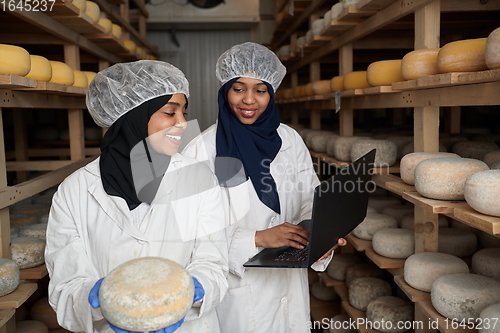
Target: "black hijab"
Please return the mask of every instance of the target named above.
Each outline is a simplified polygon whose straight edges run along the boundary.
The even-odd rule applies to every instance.
[[[225,167],[217,162],[218,158],[230,157],[240,160],[243,165],[246,177],[251,179],[252,183],[261,202],[277,213],[280,214],[280,204],[275,182],[270,173],[270,165],[281,148],[282,142],[277,130],[280,124],[279,113],[274,101],[274,91],[271,85],[263,81],[267,87],[271,96],[268,106],[255,123],[250,125],[242,124],[231,111],[227,99],[227,93],[238,78],[234,78],[226,83],[219,89],[218,96],[219,111],[216,138],[216,154],[215,173],[220,181],[227,178]]]
[[[122,197],[126,202],[131,211],[144,202],[150,203],[155,195],[162,178],[170,162],[170,156],[156,153],[148,144],[148,123],[151,116],[171,99],[172,95],[163,95],[145,102],[129,111],[116,120],[103,137],[101,146],[100,169],[103,186],[108,195]],[[133,175],[131,162],[150,165],[147,174],[142,176],[143,180],[138,181],[137,173]],[[140,153],[133,154],[133,161],[131,161],[131,151],[139,149]],[[139,192],[134,184],[140,184]]]

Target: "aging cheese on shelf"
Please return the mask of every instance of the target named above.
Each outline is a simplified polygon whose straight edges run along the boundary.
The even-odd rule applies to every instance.
[[[151,331],[170,326],[184,317],[193,304],[194,284],[190,275],[182,266],[168,259],[156,257],[145,257],[128,261],[122,264],[109,273],[103,280],[99,294],[101,312],[107,321],[122,329],[136,331]]]
[[[339,136],[336,140],[334,146],[334,156],[337,160],[351,162],[351,148],[353,143],[359,140],[370,139],[369,137],[355,136]]]
[[[353,321],[352,320],[347,314],[343,313],[336,315],[330,319],[329,323],[331,323],[329,326],[328,333],[357,333],[357,329],[356,329],[351,325],[348,324]]]
[[[367,306],[366,315],[367,320],[374,323],[374,327],[380,327],[379,331],[386,333],[402,333],[410,330],[412,326],[406,325],[401,325],[401,323],[410,323],[413,321],[414,307],[411,303],[395,296],[383,296],[375,299]]]
[[[334,154],[335,142],[337,138],[339,138],[338,134],[337,136],[333,136],[329,137],[327,142],[326,145],[326,152],[328,156],[332,157],[336,156]]]
[[[305,135],[305,139],[304,141],[307,147],[311,149],[312,149],[312,139],[316,136],[332,135],[333,133],[334,132],[323,130],[314,130],[307,132]]]
[[[56,313],[50,305],[47,297],[43,297],[37,301],[32,305],[30,314],[32,319],[43,323],[50,329],[54,329],[61,328],[57,321],[57,317]]]
[[[333,279],[341,281],[344,281],[345,277],[345,272],[348,267],[356,264],[362,261],[360,257],[356,255],[352,254],[335,254],[327,268],[327,274]]]
[[[386,86],[390,85],[395,82],[403,81],[403,78],[401,74],[401,64],[402,60],[398,59],[399,60],[387,60],[377,61],[370,64],[367,68],[367,82],[372,86]]]
[[[500,282],[500,248],[486,248],[478,251],[473,254],[472,259],[471,268],[473,273],[489,277],[494,279]]]
[[[498,323],[498,321],[500,317],[500,302],[498,303],[492,304],[483,309],[480,313],[481,322],[486,323],[486,322],[493,323]],[[485,326],[480,329],[479,328],[479,333],[498,333],[500,329],[497,325],[489,325],[487,328],[485,324]]]
[[[18,286],[20,282],[20,277],[19,266],[12,260],[4,258],[0,258],[0,297],[8,294],[14,291]]]
[[[74,74],[74,81],[73,86],[85,88],[89,87],[88,86],[88,80],[86,74],[81,71],[77,70],[73,70]]]
[[[37,238],[31,237],[13,237],[11,240],[11,246],[12,260],[16,262],[20,269],[32,268],[40,265],[44,263],[44,259],[45,241]]]
[[[374,264],[370,262],[365,263],[358,263],[350,266],[346,268],[345,273],[345,283],[348,289],[352,282],[358,278],[363,277],[367,277],[382,278],[384,274],[384,271]]]
[[[342,3],[344,8],[346,8],[350,6],[355,6],[362,0],[343,0]]]
[[[367,213],[365,219],[352,231],[354,235],[358,238],[365,240],[372,240],[373,234],[381,229],[390,228],[397,228],[398,224],[397,220],[393,217],[385,214],[373,213]]]
[[[70,66],[65,63],[58,61],[50,61],[50,63],[52,67],[52,76],[49,82],[50,82],[69,85],[73,85],[75,79],[73,70]]]
[[[486,66],[490,69],[496,69],[500,68],[500,27],[491,32],[487,38],[485,49],[485,60]]]
[[[397,204],[401,204],[401,200],[395,197],[384,196],[380,195],[381,196],[370,196],[368,201],[368,205],[376,210],[377,212],[382,213],[383,209],[386,207],[390,205]]]
[[[339,136],[333,133],[329,133],[331,134],[322,134],[314,136],[311,139],[311,148],[314,152],[321,153],[325,153],[327,144],[331,137],[337,137]]]
[[[331,87],[331,80],[321,80],[313,83],[312,89],[313,89],[315,95],[328,94],[332,92]]]
[[[438,245],[438,251],[442,253],[447,253],[459,257],[463,257],[471,255],[476,251],[477,247],[477,237],[471,232],[463,229],[453,228],[447,227],[449,228],[439,228]]]
[[[461,40],[445,44],[438,52],[437,63],[439,73],[462,72],[482,71],[488,69],[485,62],[485,54],[486,38],[473,39]]]
[[[137,46],[135,42],[131,40],[125,39],[124,41],[123,39],[123,44],[126,49],[131,53],[135,53],[136,51]]]
[[[32,237],[41,239],[45,241],[46,237],[47,223],[39,223],[35,224],[23,227],[19,233],[20,238],[21,237]]]
[[[324,20],[323,18],[319,18],[319,19],[314,20],[311,25],[311,30],[314,36],[315,35],[319,35],[322,30],[324,26]]]
[[[16,321],[16,332],[14,333],[49,333],[49,330],[47,326],[42,322],[34,320],[23,320],[21,321]]]
[[[465,189],[464,196],[466,201],[472,208],[481,213],[500,217],[500,170],[488,170],[475,173],[468,177],[465,182]]]
[[[378,231],[373,235],[372,242],[373,250],[378,254],[385,257],[397,259],[403,259],[408,257],[414,253],[415,248],[414,233],[410,229],[390,228],[382,229]]]
[[[401,69],[401,75],[404,80],[412,80],[417,79],[421,77],[438,74],[437,59],[438,53],[440,49],[436,48],[437,49],[428,49],[418,50],[412,51],[408,53],[402,58]]]
[[[486,154],[492,151],[499,150],[500,148],[497,144],[493,142],[475,141],[464,141],[455,143],[452,147],[452,152],[453,152],[461,156],[461,157],[482,160]]]
[[[428,198],[442,200],[464,200],[465,181],[468,177],[476,172],[480,171],[489,170],[488,166],[483,162],[479,160],[466,158],[432,158],[420,162],[415,169],[415,189],[421,195]]]
[[[367,71],[354,71],[344,75],[343,85],[345,90],[362,89],[366,88],[371,87],[367,80]]]
[[[86,6],[85,13],[86,14],[91,18],[94,23],[98,23],[98,22],[100,18],[100,9],[97,3],[90,1],[87,0],[86,2]]]
[[[350,160],[355,161],[373,149],[376,149],[376,153],[374,162],[373,166],[382,168],[392,166],[396,162],[397,156],[397,148],[395,143],[391,141],[387,140],[381,140],[370,139],[366,140],[358,140],[352,143],[350,155]]]
[[[31,66],[31,62],[30,55],[24,48],[14,45],[0,44],[0,74],[9,74],[13,75],[24,76],[30,72]]]
[[[440,145],[442,144],[446,149],[446,151],[451,151],[453,145],[458,142],[464,141],[468,141],[468,139],[466,136],[462,135],[451,135],[449,136],[440,136],[439,141]]]
[[[332,92],[342,91],[344,90],[344,86],[343,82],[344,80],[344,76],[334,76],[330,81],[330,87]]]
[[[388,136],[386,139],[395,143],[397,148],[397,159],[401,159],[403,155],[402,151],[404,146],[409,143],[413,143],[414,139],[413,136],[408,135],[404,135],[402,136]]]
[[[401,226],[402,221],[403,217],[408,216],[414,216],[414,205],[410,203],[405,203],[404,205],[398,204],[386,206],[381,213],[390,216],[392,216],[397,222],[397,226]]]
[[[333,287],[329,287],[325,285],[320,281],[314,283],[311,288],[311,291],[314,297],[320,300],[325,301],[332,301],[338,298],[338,296]]]
[[[102,27],[105,33],[111,33],[112,31],[112,24],[111,20],[108,19],[103,17],[100,17],[97,23],[100,27]]]
[[[456,154],[452,153],[440,152],[418,152],[414,153],[410,153],[403,156],[400,162],[400,169],[401,179],[406,183],[412,185],[415,183],[414,176],[414,172],[417,165],[424,160],[435,158],[442,158],[446,157],[451,158],[460,158],[460,156]]]
[[[440,276],[447,274],[458,273],[469,273],[469,268],[463,260],[456,256],[444,253],[426,252],[422,252],[411,255],[407,258],[404,264],[404,280],[412,287],[421,291],[430,292],[434,280]]]
[[[25,77],[33,79],[44,82],[48,82],[52,76],[52,67],[48,59],[44,57],[36,55],[30,55],[30,60],[31,64],[29,73],[25,75]]]
[[[431,302],[435,309],[442,315],[450,319],[455,318],[459,321],[463,319],[467,320],[470,318],[475,319],[479,317],[481,311],[488,306],[500,302],[500,282],[482,275],[466,273],[456,273],[452,274],[447,274],[439,277],[433,282],[431,290]]]
[[[77,7],[80,11],[85,12],[86,8],[87,2],[86,0],[72,0],[72,4]]]
[[[335,4],[331,7],[331,19],[336,21],[339,15],[343,10],[343,3],[341,2],[339,2]]]
[[[367,307],[370,302],[378,297],[383,296],[390,296],[392,292],[390,284],[386,281],[382,279],[374,277],[361,277],[352,281],[349,286],[349,303],[355,308],[362,311],[366,311]]]
[[[90,83],[96,75],[97,74],[96,72],[88,71],[82,71],[87,77],[88,84],[90,85]]]
[[[118,39],[120,39],[122,38],[122,34],[123,32],[121,26],[120,26],[116,24],[112,24],[112,29],[111,31],[112,35]]]

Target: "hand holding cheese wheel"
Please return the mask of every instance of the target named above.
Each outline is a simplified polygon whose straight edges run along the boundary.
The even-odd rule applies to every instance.
[[[477,39],[470,39],[451,42],[443,46],[438,53],[437,62],[438,69],[440,73],[461,72],[466,72],[487,70],[488,69],[485,62],[485,54],[486,38],[479,38]]]
[[[73,85],[75,79],[73,70],[70,66],[65,63],[58,61],[50,61],[50,63],[52,67],[52,76],[49,82],[50,82],[69,85]]]
[[[23,48],[14,45],[0,44],[0,74],[9,74],[13,75],[24,76],[30,72],[31,66],[31,62],[29,53]]]
[[[438,74],[437,59],[438,54],[440,49],[436,48],[434,49],[430,49],[416,50],[408,53],[402,58],[401,69],[401,74],[404,80],[412,80],[417,79],[421,77]]]
[[[403,78],[401,74],[401,64],[402,60],[384,60],[382,61],[377,61],[370,64],[367,69],[367,79],[368,83],[372,86],[386,86],[390,85],[395,82],[403,81]]]
[[[486,66],[490,69],[500,69],[500,27],[491,32],[487,39],[485,49],[485,60]]]

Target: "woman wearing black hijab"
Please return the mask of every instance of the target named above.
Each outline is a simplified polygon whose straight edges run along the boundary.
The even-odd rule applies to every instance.
[[[217,179],[206,166],[178,153],[182,135],[187,125],[185,115],[189,93],[187,80],[182,72],[170,64],[159,61],[138,61],[115,65],[98,73],[89,86],[87,97],[87,106],[96,123],[103,127],[109,127],[102,141],[100,157],[75,172],[62,182],[54,196],[47,231],[46,262],[50,277],[49,290],[49,301],[57,313],[60,325],[68,330],[78,332],[124,332],[106,321],[100,311],[98,295],[102,279],[120,264],[139,257],[155,256],[170,259],[182,265],[192,275],[196,289],[193,306],[183,320],[157,332],[220,332],[214,307],[222,300],[227,288],[227,243],[224,231],[225,221]]]

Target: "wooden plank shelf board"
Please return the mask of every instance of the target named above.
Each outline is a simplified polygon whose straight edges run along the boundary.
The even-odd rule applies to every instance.
[[[440,74],[422,77],[417,79],[417,86],[421,89],[450,86],[458,84],[458,76],[464,73],[443,73],[445,74]]]
[[[320,158],[320,159],[324,157],[325,157],[329,156],[325,153],[318,153],[312,150],[309,150],[311,157],[316,158]]]
[[[358,22],[359,21],[347,21],[331,20],[329,24],[326,24],[322,31],[320,33],[321,36],[334,36],[339,35],[349,29],[355,26]]]
[[[21,269],[20,272],[20,279],[31,280],[37,280],[41,279],[46,276],[47,276],[48,272],[45,264],[39,266],[31,268],[25,269]]]
[[[387,268],[386,270],[391,274],[394,276],[399,276],[404,274],[404,267],[401,267],[397,268]]]
[[[476,72],[464,73],[458,76],[458,83],[480,83],[485,82],[500,81],[500,69],[492,69],[494,70],[489,70]]]
[[[367,249],[372,247],[372,242],[368,240],[363,240],[358,238],[351,233],[346,236],[346,241],[347,239],[348,243],[352,245],[356,251],[360,252],[364,252]]]
[[[365,250],[365,253],[370,260],[374,263],[380,268],[384,269],[389,268],[400,268],[404,267],[404,264],[406,259],[396,259],[384,257],[376,253],[373,249],[374,248],[369,248]]]
[[[349,298],[348,289],[345,283],[341,283],[343,284],[338,284],[333,287],[335,291],[339,296],[342,301],[349,301]]]
[[[335,287],[341,285],[345,285],[345,282],[343,281],[336,280],[332,278],[325,272],[319,272],[318,274],[323,284],[328,287]]]
[[[345,90],[341,92],[341,96],[344,97],[348,97],[360,95],[364,95],[364,90],[362,89],[353,89],[349,90]]]
[[[362,10],[380,10],[388,6],[397,0],[361,0],[357,5],[358,8]]]
[[[357,325],[356,328],[359,333],[378,333],[375,330],[367,328],[367,324],[362,322],[366,322],[366,313],[351,306],[349,302],[347,301],[342,301],[342,306],[354,322],[358,323],[362,323],[361,325]]]
[[[46,14],[52,17],[61,16],[78,16],[80,12],[80,9],[75,6],[72,2],[68,1],[56,1],[52,7],[52,10],[46,12]]]
[[[399,173],[400,171],[400,166],[398,161],[394,165],[386,167],[377,167],[373,169],[374,174],[382,174]],[[320,159],[324,162],[331,164],[331,165],[339,168],[343,168],[348,167],[351,163],[352,162],[343,161],[339,161],[333,157],[329,156],[325,156]]]
[[[9,308],[11,309],[1,309],[0,312],[0,327],[3,327],[15,314],[15,309],[13,308]]]
[[[130,51],[124,46],[120,40],[111,34],[107,33],[95,33],[93,34],[83,34],[83,36],[97,45],[103,49],[113,54],[126,54]]]
[[[392,83],[391,86],[392,90],[397,91],[414,90],[419,89],[417,80],[416,79],[414,80],[410,80]]]
[[[5,309],[18,308],[37,290],[38,286],[36,283],[25,283],[18,286],[16,290],[11,293],[4,296],[0,297],[0,309]]]
[[[92,20],[92,18],[83,12],[79,11],[78,15],[74,16],[73,15],[69,16],[55,16],[52,18],[67,27],[80,34],[89,33],[104,33],[104,29]]]
[[[407,284],[405,280],[403,275],[396,275],[398,276],[394,276],[394,280],[399,287],[406,295],[412,302],[423,301],[430,301],[430,293],[418,290],[414,288]]]
[[[85,96],[87,92],[87,88],[82,87],[70,86],[66,86],[66,90],[65,93],[68,94],[80,95]]]
[[[404,192],[402,196],[405,200],[409,201],[416,206],[423,208],[435,214],[446,214],[453,213],[455,208],[465,207],[468,204],[464,201],[452,201],[438,200],[426,198],[422,196],[416,192]]]
[[[370,95],[373,94],[392,93],[397,92],[391,89],[393,88],[390,86],[374,86],[376,87],[371,87],[363,89],[364,94]]]
[[[333,37],[329,36],[313,35],[313,39],[308,43],[306,43],[305,47],[308,48],[317,48],[331,41]]]
[[[437,322],[437,326],[438,330],[442,333],[476,333],[479,331],[476,329],[464,329],[459,326],[458,329],[452,329],[452,320],[444,317],[437,312],[430,301],[420,301],[415,303],[415,306],[418,306],[425,316],[429,319],[432,324]]]
[[[38,85],[38,81],[36,80],[20,76],[7,74],[0,74],[0,89],[5,89],[28,88],[36,88]]]
[[[468,205],[463,205],[454,209],[452,217],[473,227],[484,231],[490,234],[496,235],[500,235],[500,217],[496,217],[482,214],[476,211]]]
[[[362,10],[360,9],[356,6],[350,6],[346,8],[338,15],[337,20],[340,21],[358,21],[363,20],[373,15],[378,11],[376,10]]]
[[[401,195],[406,192],[416,192],[415,187],[404,182],[402,180],[400,177],[390,174],[375,174],[372,178],[378,186],[390,191],[396,194]]]
[[[25,90],[42,91],[46,93],[65,93],[67,89],[67,85],[57,83],[49,82],[43,82],[39,81],[37,86],[36,88],[32,88],[22,89]]]

